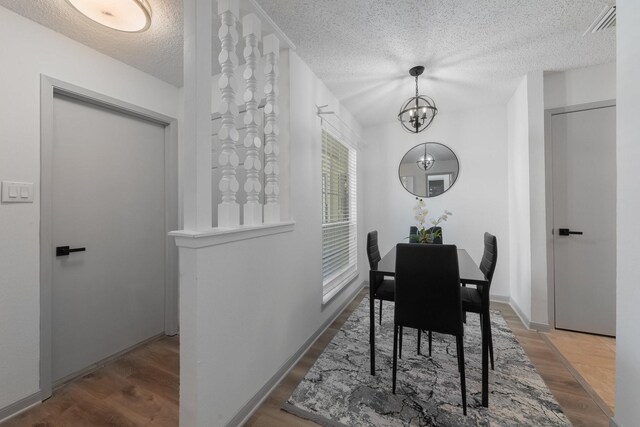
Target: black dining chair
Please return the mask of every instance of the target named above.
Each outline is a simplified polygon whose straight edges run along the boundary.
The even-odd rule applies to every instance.
[[[484,307],[481,290],[477,288],[465,287],[461,287],[461,294],[463,313],[470,312],[480,314],[481,329],[484,321],[489,322],[488,333],[488,339],[491,367],[494,371],[494,355],[491,328],[491,323],[489,315],[489,307]],[[496,266],[498,253],[496,237],[488,232],[484,232],[484,251],[480,265],[480,269],[483,273],[488,282],[486,292],[488,296],[490,287]]]
[[[452,335],[456,337],[457,360],[460,377],[463,411],[466,416],[466,391],[463,336],[464,332],[460,294],[460,282],[457,251],[456,245],[433,245],[397,244],[396,255],[394,330],[392,390],[395,395],[398,352],[398,335],[401,327],[406,327]]]
[[[376,272],[379,263],[381,258],[378,246],[378,233],[375,229],[367,234],[367,254],[370,268],[369,287],[370,311],[370,341],[371,363],[371,374],[375,376],[374,333],[375,324],[374,315],[375,310],[374,305],[375,299],[380,300],[379,316],[381,325],[382,313],[382,301],[394,301],[395,284],[393,278],[386,278]]]
[[[441,227],[432,227],[427,230],[430,233],[439,233],[434,239],[432,243],[435,244],[443,244],[442,229]],[[430,330],[428,333],[428,355],[431,356],[432,354],[432,333]],[[422,331],[418,329],[418,342],[417,344],[418,348],[417,353],[420,354],[421,336]],[[418,227],[414,226],[410,226],[410,236],[418,234]],[[402,335],[399,342],[402,343]],[[401,354],[401,348],[400,350],[400,356]],[[411,236],[410,239],[411,242]]]

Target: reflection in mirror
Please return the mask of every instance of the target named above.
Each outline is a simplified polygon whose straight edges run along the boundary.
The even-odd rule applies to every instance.
[[[411,193],[419,197],[435,197],[447,191],[456,182],[459,172],[459,164],[456,156],[451,149],[442,144],[434,142],[427,142],[415,146],[406,153],[400,163],[399,170],[399,178],[404,188]]]

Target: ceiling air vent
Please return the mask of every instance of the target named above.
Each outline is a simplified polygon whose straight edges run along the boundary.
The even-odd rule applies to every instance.
[[[583,36],[591,33],[595,33],[603,31],[616,25],[616,5],[612,6],[608,6],[604,9],[590,26],[585,32]]]

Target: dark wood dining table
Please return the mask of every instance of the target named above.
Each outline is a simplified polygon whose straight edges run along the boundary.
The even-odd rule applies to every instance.
[[[484,306],[487,312],[482,314],[484,319],[489,319],[489,299],[488,282],[481,270],[465,249],[457,249],[460,278],[461,285],[476,285],[480,291]],[[489,335],[490,322],[482,322],[482,405],[488,408],[488,380],[489,358],[489,344],[487,338]],[[370,274],[374,275],[395,276],[396,252],[396,245],[379,262],[376,270],[371,270]],[[371,349],[375,348],[375,332],[372,321],[370,332]],[[371,351],[371,370],[373,376],[375,373],[375,351]],[[372,276],[369,280],[373,280]]]

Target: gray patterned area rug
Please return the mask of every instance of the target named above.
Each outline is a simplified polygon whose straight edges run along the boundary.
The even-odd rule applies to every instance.
[[[396,395],[392,394],[393,304],[384,302],[382,326],[378,325],[378,304],[376,300],[376,376],[370,376],[369,341],[369,302],[366,296],[314,364],[282,408],[286,411],[326,426],[567,426],[571,425],[542,379],[536,371],[499,312],[491,311],[495,359],[495,370],[489,373],[489,408],[481,407],[481,339],[478,315],[468,313],[464,341],[467,390],[468,416],[463,416],[454,337],[434,333],[432,357],[428,357],[428,345],[425,334],[422,341],[422,355],[417,355],[417,338],[415,330],[404,328],[402,358],[398,362]]]

